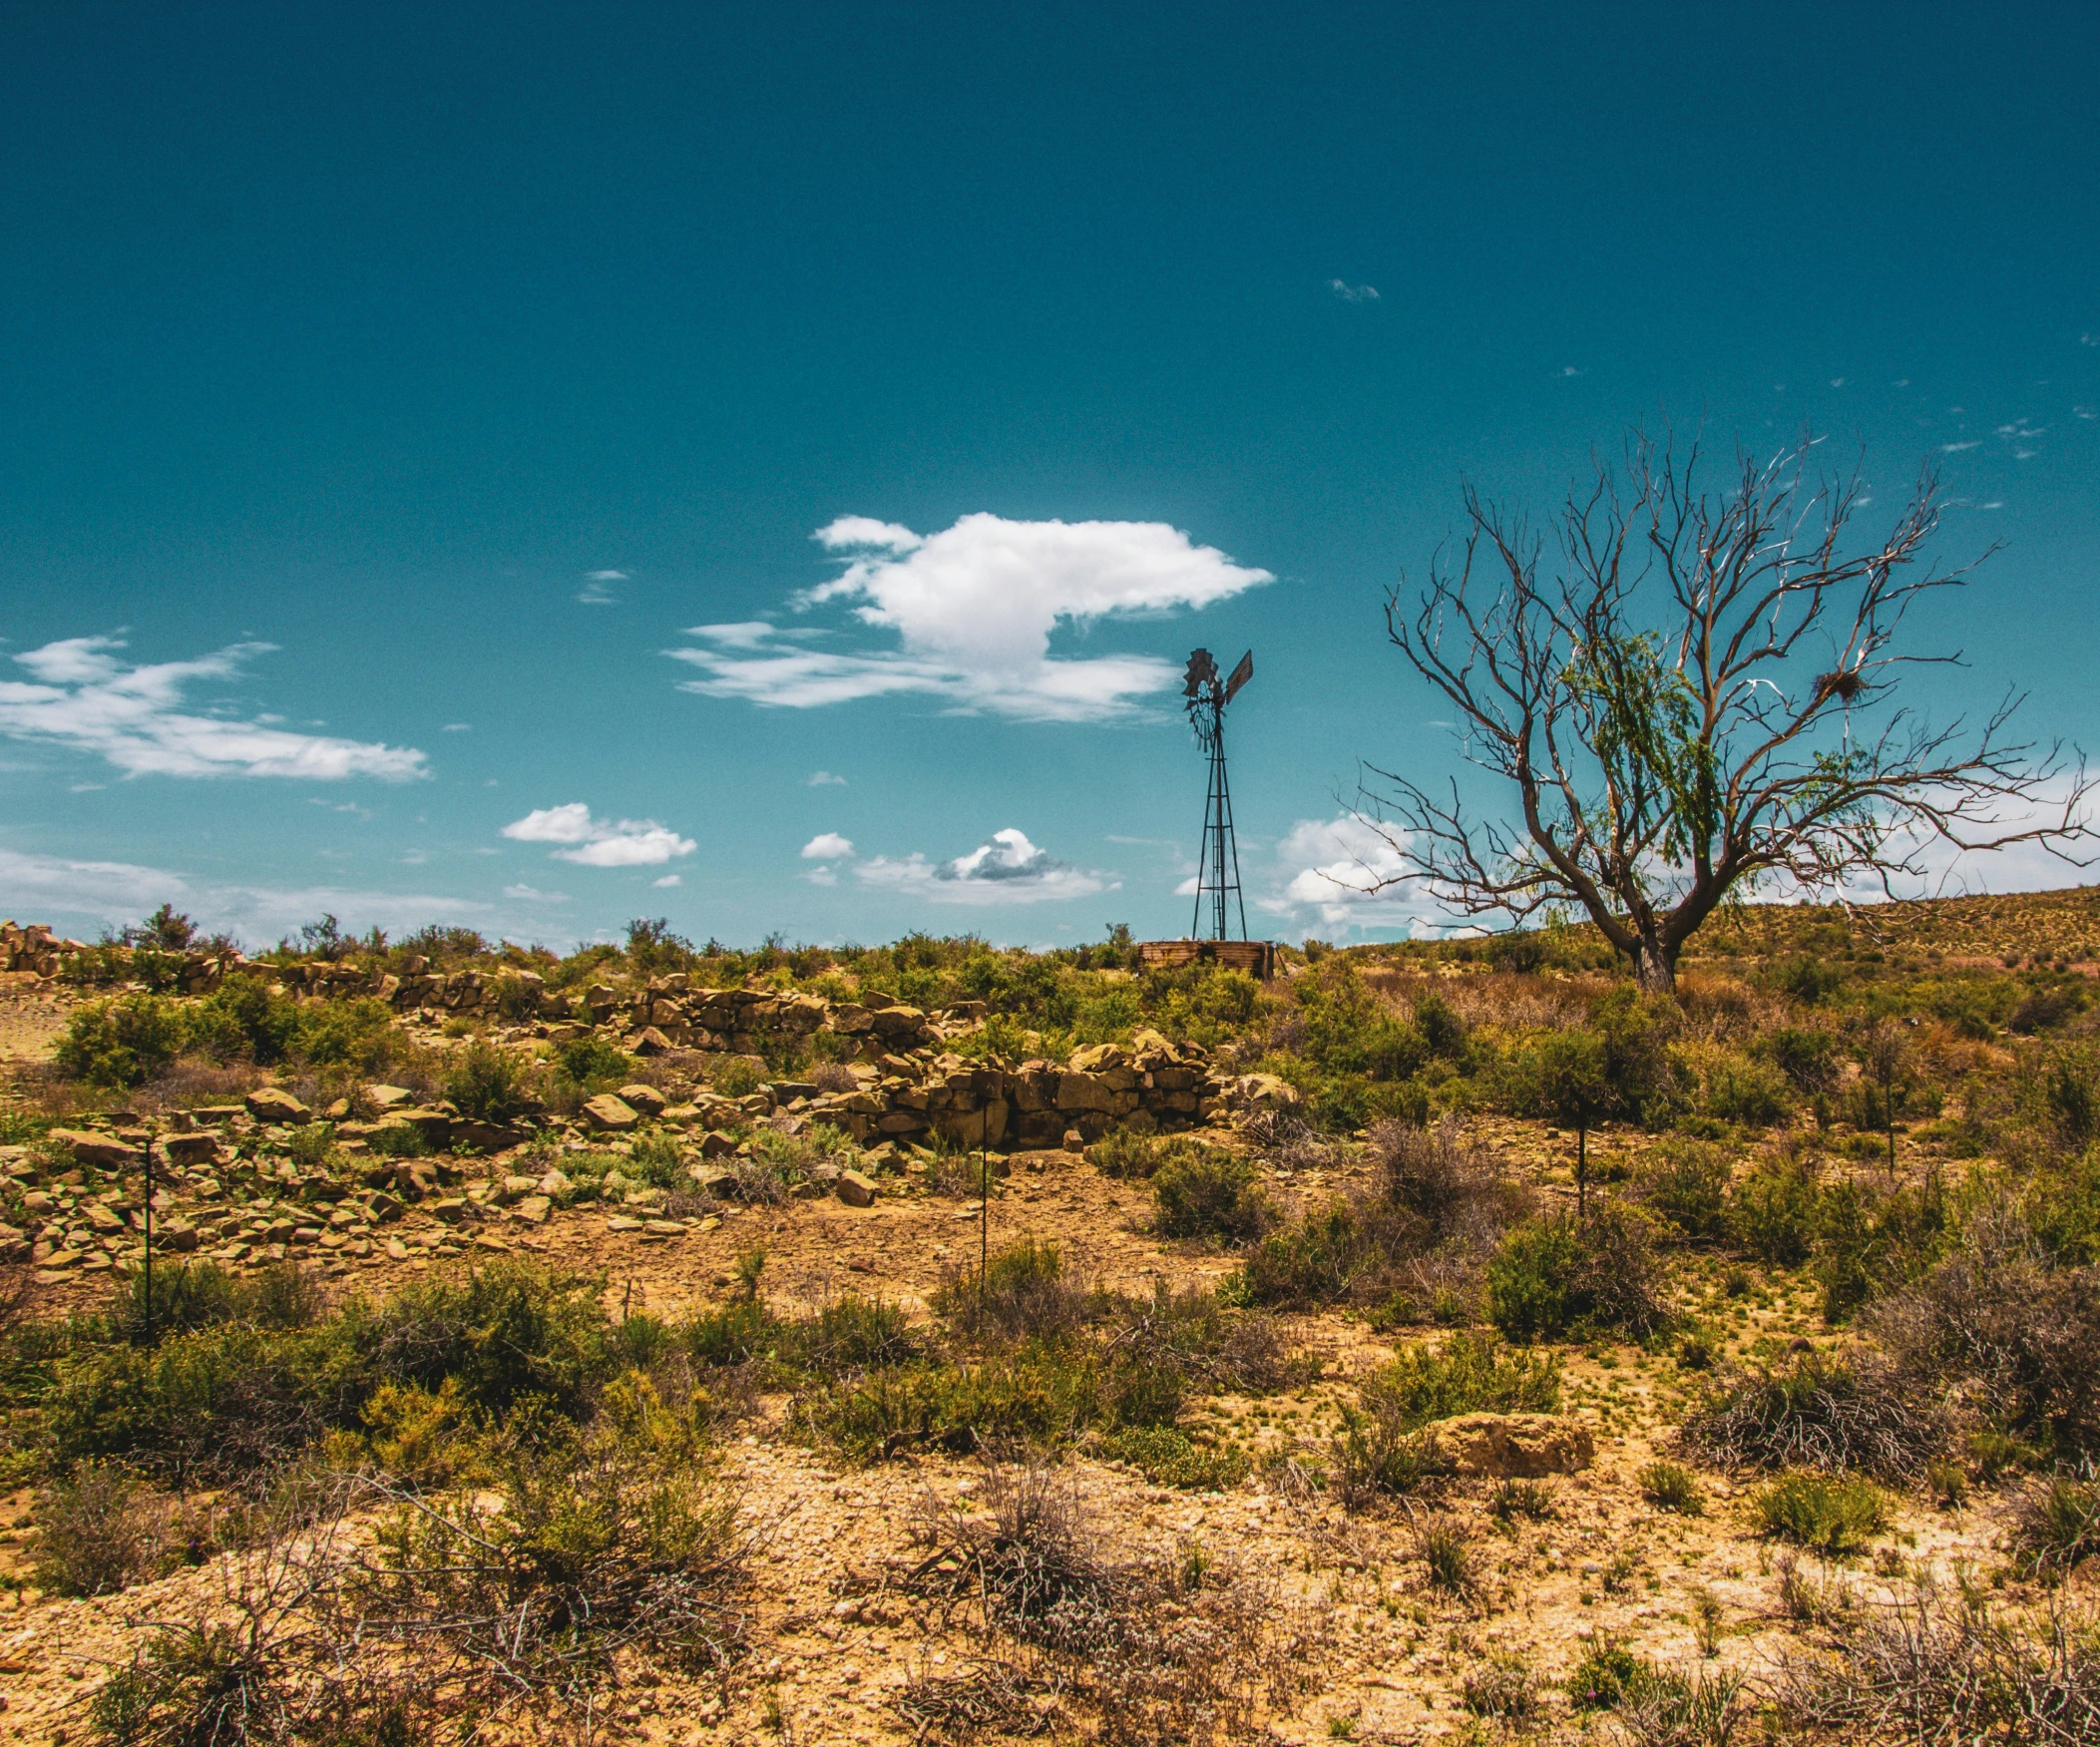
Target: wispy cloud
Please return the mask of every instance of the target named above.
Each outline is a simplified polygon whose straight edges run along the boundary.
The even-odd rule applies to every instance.
[[[0,681],[0,733],[21,740],[56,743],[99,754],[128,775],[287,777],[329,781],[358,776],[403,781],[426,775],[426,755],[421,750],[287,730],[259,717],[196,713],[185,706],[185,692],[197,682],[235,680],[247,660],[274,649],[266,643],[241,643],[190,661],[127,665],[114,655],[128,646],[116,637],[87,637],[56,642],[13,657],[31,681]]]
[[[544,903],[563,904],[571,901],[568,895],[560,892],[544,892],[522,882],[503,887],[503,895],[512,900]]]
[[[1971,439],[1946,443],[1940,445],[1942,453],[1956,453],[1974,449],[1980,446],[1981,439]]]
[[[829,785],[848,786],[846,777],[821,769],[812,773],[806,780],[806,786],[825,786]]]
[[[1375,286],[1368,284],[1352,284],[1340,277],[1329,279],[1329,288],[1338,299],[1352,303],[1374,302],[1380,300],[1380,293]]]
[[[502,835],[513,840],[563,845],[551,852],[551,858],[586,866],[605,868],[656,865],[693,853],[697,844],[650,819],[609,821],[595,817],[582,801],[536,810],[502,828]]]
[[[1021,830],[1012,827],[1000,830],[971,853],[937,864],[916,853],[901,859],[877,857],[856,865],[854,874],[869,885],[916,895],[934,902],[981,906],[1016,905],[1089,897],[1116,888],[1119,883],[1100,873],[1072,867],[1033,844]]]
[[[165,901],[193,915],[208,928],[226,928],[253,942],[267,940],[327,913],[336,915],[346,930],[360,933],[373,925],[397,932],[439,920],[489,928],[499,924],[500,910],[490,902],[422,892],[379,892],[333,885],[289,888],[198,882],[174,870],[121,862],[88,860],[0,848],[0,883],[16,913],[26,918],[91,917],[108,924],[138,920]]]
[[[797,613],[849,601],[860,624],[897,635],[899,648],[845,653],[805,647],[826,633],[753,621],[691,627],[695,645],[665,653],[703,672],[684,689],[799,709],[897,692],[941,696],[961,710],[982,710],[1033,720],[1096,721],[1129,714],[1136,698],[1164,689],[1179,678],[1174,664],[1146,655],[1051,657],[1050,640],[1058,627],[1084,628],[1104,620],[1207,606],[1274,579],[1270,572],[1241,566],[1164,523],[1027,522],[978,513],[931,537],[866,517],[840,518],[815,536],[846,565],[841,576],[792,602]]]
[[[682,885],[682,879],[680,875],[674,873],[663,876],[651,881],[651,888],[656,889],[676,888]]]
[[[613,585],[629,580],[628,573],[609,569],[586,573],[583,586],[575,598],[581,604],[590,606],[617,605],[620,599],[613,591]]]

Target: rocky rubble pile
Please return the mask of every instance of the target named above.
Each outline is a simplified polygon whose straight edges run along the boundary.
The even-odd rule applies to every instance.
[[[56,938],[48,925],[24,925],[8,920],[0,923],[0,972],[31,972],[48,979],[57,975],[65,958],[86,948],[82,942]]]
[[[48,980],[78,969],[85,957],[97,961],[95,977],[105,977],[113,970],[145,969],[145,961],[152,961],[154,984],[194,996],[215,991],[227,972],[248,962],[238,951],[196,952],[107,945],[95,947],[74,939],[57,937],[47,924],[22,925],[10,920],[0,923],[0,972],[31,973]]]

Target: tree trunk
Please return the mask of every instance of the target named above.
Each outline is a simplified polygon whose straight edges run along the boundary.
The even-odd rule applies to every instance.
[[[1675,994],[1675,952],[1667,951],[1658,937],[1645,936],[1639,941],[1634,955],[1636,980],[1646,993]]]

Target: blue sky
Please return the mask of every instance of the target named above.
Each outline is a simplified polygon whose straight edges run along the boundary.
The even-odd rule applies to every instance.
[[[1970,592],[1935,603],[1918,636],[1969,655],[1922,695],[1941,714],[2027,687],[2035,732],[2092,740],[2100,563],[2100,228],[2093,224],[2100,11],[2074,6],[1010,8],[81,6],[16,10],[0,83],[0,909],[85,933],[170,899],[256,942],[329,909],[356,927],[448,920],[561,946],[656,913],[694,937],[880,940],[917,926],[1042,943],[1185,931],[1203,771],[1167,684],[1193,645],[1258,660],[1231,727],[1243,866],[1258,933],[1355,937],[1408,927],[1408,905],[1356,903],[1317,876],[1363,849],[1342,811],[1363,759],[1432,776],[1460,766],[1428,693],[1383,642],[1381,591],[1422,568],[1457,516],[1463,480],[1541,512],[1636,420],[1764,449],[1808,423],[1861,464],[1884,511],[1929,459],[1955,499],[1939,548],[1950,562],[2001,545]],[[2018,861],[1977,878],[2064,879]]]

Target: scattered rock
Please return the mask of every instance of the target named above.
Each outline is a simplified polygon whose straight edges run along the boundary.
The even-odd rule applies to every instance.
[[[259,1121],[304,1124],[312,1119],[312,1110],[293,1093],[281,1088],[266,1085],[249,1092],[244,1099],[246,1111]]]
[[[847,1169],[840,1172],[835,1182],[835,1192],[839,1201],[849,1206],[865,1208],[873,1205],[879,1192],[876,1182],[856,1170]]]
[[[1580,1421],[1552,1415],[1474,1413],[1436,1422],[1428,1429],[1463,1474],[1502,1478],[1534,1478],[1551,1474],[1574,1473],[1589,1468],[1594,1456],[1593,1436]]]
[[[82,1130],[52,1129],[47,1136],[51,1141],[68,1146],[76,1162],[106,1168],[121,1168],[139,1163],[143,1156],[142,1149],[130,1146],[111,1136]]]
[[[601,1093],[588,1100],[582,1107],[582,1113],[591,1127],[601,1132],[624,1132],[631,1129],[637,1125],[639,1118],[634,1108],[619,1096],[612,1093]]]
[[[652,1118],[662,1116],[668,1105],[668,1099],[654,1087],[638,1083],[622,1087],[615,1095],[632,1111]]]

